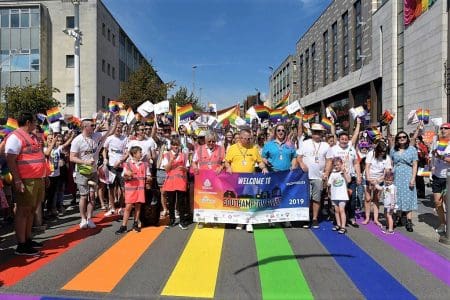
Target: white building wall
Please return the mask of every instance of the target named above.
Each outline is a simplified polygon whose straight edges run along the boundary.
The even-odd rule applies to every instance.
[[[429,10],[424,13],[408,27],[404,30],[405,40],[404,56],[405,96],[405,117],[404,124],[406,124],[408,114],[410,110],[416,110],[417,108],[430,109],[430,113],[431,117],[443,117],[444,120],[447,119],[445,84],[445,63],[447,59],[447,34],[448,28],[447,15],[445,1],[437,1]],[[405,128],[410,130],[414,127],[410,126]]]

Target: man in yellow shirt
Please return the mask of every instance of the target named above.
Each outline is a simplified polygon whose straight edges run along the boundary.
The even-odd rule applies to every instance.
[[[226,171],[230,173],[251,173],[255,172],[255,167],[257,163],[261,169],[263,174],[268,173],[268,170],[263,161],[257,146],[253,144],[252,139],[251,131],[248,129],[241,129],[239,142],[230,146],[226,153],[225,159],[225,163]],[[247,224],[246,227],[247,232],[253,232],[253,228],[252,224]],[[235,228],[239,230],[242,229],[242,225],[238,224]]]

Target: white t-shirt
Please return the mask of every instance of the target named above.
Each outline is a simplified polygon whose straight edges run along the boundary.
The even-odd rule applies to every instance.
[[[5,146],[5,153],[19,155],[22,147],[22,144],[15,134],[10,134],[7,139]]]
[[[151,150],[156,150],[157,146],[153,138],[150,138],[139,141],[140,140],[130,140],[127,145],[128,151],[134,146],[138,146],[141,147],[142,151],[142,161],[149,161],[149,155]]]
[[[333,171],[330,175],[329,179],[328,180],[328,184],[330,187],[330,194],[331,200],[341,200],[345,201],[350,199],[349,198],[347,190],[347,183],[344,177],[341,173],[342,172],[337,172]]]
[[[385,169],[392,169],[392,161],[389,155],[386,156],[386,159],[376,159],[374,156],[376,151],[372,150],[367,154],[366,159],[366,164],[370,164],[369,168],[369,172],[370,178],[367,179],[377,179],[383,176],[385,171]]]
[[[446,178],[447,176],[447,169],[450,168],[450,163],[446,162],[443,160],[435,157],[434,160],[434,167],[432,173],[435,176],[439,178]],[[450,142],[446,147],[445,151],[439,151],[438,149],[438,154],[440,155],[449,156],[450,154]],[[438,143],[434,143],[432,147],[432,149],[436,149]]]
[[[356,176],[356,172],[354,168],[354,163],[357,158],[357,153],[353,146],[348,145],[345,149],[341,148],[339,144],[336,145],[332,147],[331,147],[326,156],[328,160],[336,157],[340,157],[343,161],[344,162],[351,177],[355,177]]]
[[[388,186],[383,186],[383,193],[382,191],[383,202],[384,208],[389,210],[391,205],[393,205],[393,208],[396,209],[397,207],[396,205],[397,201],[396,197],[397,189],[395,185],[392,184]]]
[[[122,157],[127,149],[128,139],[126,136],[122,135],[118,137],[114,135],[107,137],[105,143],[104,142],[104,147],[108,152],[108,158],[109,156],[108,165],[110,166],[114,166],[117,162],[121,160]]]
[[[59,146],[59,147],[52,149],[51,153],[50,154],[49,161],[52,165],[53,172],[48,176],[50,177],[55,177],[60,176],[60,162],[61,156],[62,146]]]
[[[302,156],[303,162],[307,165],[308,169],[308,173],[309,179],[322,179],[323,172],[325,168],[326,162],[326,155],[330,148],[329,144],[325,142],[321,142],[317,143],[310,139],[307,140],[302,142],[302,146],[297,150],[297,155]]]
[[[100,141],[103,137],[102,133],[98,132],[94,132],[91,137],[86,137],[81,134],[74,138],[71,144],[70,153],[78,153],[81,160],[99,159],[93,156],[97,152]],[[93,168],[93,172],[96,172],[96,168]]]

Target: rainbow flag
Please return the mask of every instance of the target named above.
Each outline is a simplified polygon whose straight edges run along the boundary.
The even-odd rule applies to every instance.
[[[255,108],[256,113],[260,119],[268,119],[270,115],[270,111],[272,111],[267,107],[263,105],[254,105],[254,110]]]
[[[68,124],[70,124],[72,128],[77,129],[81,128],[81,120],[75,116],[69,116],[67,120]]]
[[[127,110],[121,109],[119,112],[120,122],[125,123],[127,118],[128,112]]]
[[[275,109],[281,108],[287,106],[289,103],[290,91],[288,91],[279,102],[275,105]]]
[[[179,120],[179,121],[189,119],[193,117],[195,115],[194,110],[191,103],[180,107],[176,106],[176,114]]]
[[[333,123],[336,122],[337,118],[337,116],[334,110],[331,106],[328,106],[326,109],[326,117],[333,121]]]
[[[391,124],[394,117],[393,113],[392,115],[387,109],[383,114],[381,118],[380,122],[382,125],[386,125]]]
[[[222,124],[224,121],[224,120],[228,119],[231,125],[235,125],[236,119],[239,115],[239,107],[237,106],[235,106],[217,116],[218,122],[218,124]]]
[[[310,113],[312,114],[304,114],[302,117],[304,123],[306,123],[313,122],[316,114],[314,113]]]
[[[321,123],[327,130],[331,131],[332,126],[333,124],[331,120],[325,117],[323,117],[322,116]]]
[[[366,129],[367,134],[372,141],[373,141],[381,137],[381,133],[378,128],[374,127],[371,127]]]
[[[110,100],[108,104],[108,108],[110,112],[115,113],[119,112],[120,110],[124,108],[124,106],[123,102],[112,100]]]
[[[3,127],[2,132],[3,132],[5,136],[9,134],[15,130],[19,127],[18,124],[17,120],[16,120],[12,118],[8,118],[7,122]]]
[[[423,111],[423,120],[424,124],[428,124],[430,119],[430,113],[429,109],[427,109]]]
[[[281,108],[273,109],[270,113],[270,121],[274,122],[273,123],[282,121],[285,112],[285,108],[283,107]]]
[[[52,123],[58,121],[63,117],[61,113],[59,108],[57,107],[55,107],[48,110],[47,111],[47,118],[48,122]]]
[[[46,125],[42,125],[43,133],[45,139],[47,139],[47,138],[50,133],[50,128],[48,124],[44,124]]]
[[[297,111],[295,115],[293,117],[296,122],[297,123],[298,123],[303,120],[303,116],[301,112],[299,111]]]
[[[444,152],[446,149],[448,145],[448,141],[444,140],[439,140],[437,146],[436,150]]]

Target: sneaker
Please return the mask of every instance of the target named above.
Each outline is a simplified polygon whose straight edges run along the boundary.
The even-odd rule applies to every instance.
[[[287,221],[282,224],[284,228],[291,228],[292,226],[291,222],[289,221]]]
[[[275,228],[276,227],[275,223],[270,222],[269,224],[269,228]]]
[[[199,222],[197,225],[198,230],[199,229],[203,229],[204,227],[204,223]]]
[[[26,243],[27,246],[38,249],[43,248],[44,244],[41,242],[34,241],[30,239]]]
[[[236,226],[236,230],[242,230],[243,226],[244,225],[239,224],[237,225]]]
[[[252,233],[253,232],[253,228],[252,224],[247,224],[246,226],[246,230],[248,233]]]
[[[186,224],[182,223],[180,223],[179,226],[182,230],[187,230],[188,228]]]
[[[310,227],[309,223],[307,222],[305,222],[302,226],[302,228],[307,229],[311,228]]]
[[[318,229],[319,227],[320,229],[319,222],[317,220],[313,220],[312,223],[312,228]]]
[[[28,256],[35,256],[40,254],[40,252],[34,248],[30,246],[27,246],[25,242],[24,244],[19,244],[16,249],[14,253],[17,255]]]
[[[105,217],[109,217],[115,214],[115,211],[112,209],[110,210],[104,214]]]
[[[87,227],[92,229],[95,228],[96,228],[96,226],[94,222],[93,223],[92,219],[88,219],[87,223]]]
[[[120,228],[114,233],[117,235],[119,235],[127,232],[127,227],[125,226],[120,226]]]
[[[381,229],[382,233],[389,235],[394,235],[394,230],[390,231],[386,229],[382,229],[382,231]]]
[[[60,207],[58,210],[58,216],[63,216],[65,214],[66,210],[64,207]]]
[[[445,224],[442,224],[437,228],[434,230],[438,233],[444,233],[446,232],[446,228]]]
[[[124,209],[122,208],[121,207],[118,211],[118,215],[123,216],[124,214]]]
[[[165,228],[169,228],[168,229],[175,226],[175,220],[170,220],[169,224],[165,226],[167,227]]]
[[[79,225],[80,227],[80,229],[87,229],[88,227],[88,225],[87,220],[83,219],[82,219]]]

